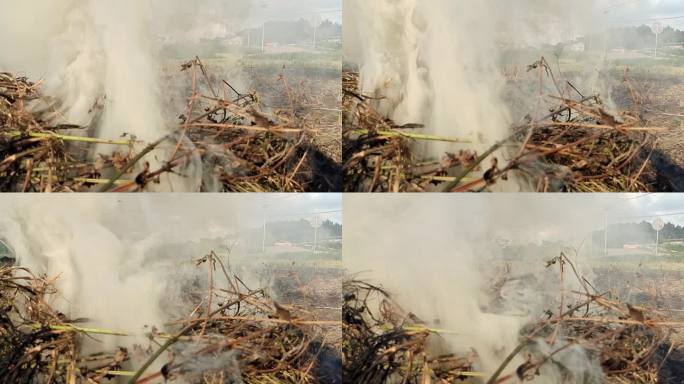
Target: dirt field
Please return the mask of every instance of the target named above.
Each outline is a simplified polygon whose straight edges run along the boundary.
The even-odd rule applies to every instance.
[[[605,57],[596,53],[571,53],[559,59],[550,51],[523,51],[510,53],[507,61],[502,66],[502,72],[508,83],[502,96],[512,113],[514,120],[524,119],[525,114],[537,108],[535,95],[539,93],[539,81],[534,72],[528,72],[523,63],[531,62],[540,56],[545,56],[554,70],[557,84],[575,96],[578,91],[586,96],[591,92],[597,92],[608,108],[619,114],[628,111],[637,113],[641,126],[661,128],[653,133],[657,140],[655,147],[645,146],[636,158],[637,165],[648,162],[642,173],[647,186],[653,190],[667,192],[684,191],[684,80],[680,55],[664,53],[660,59],[655,60],[650,52],[630,51],[622,53],[608,52]],[[557,90],[551,85],[547,85],[542,94],[554,94]],[[568,89],[566,81],[571,83],[576,89]],[[551,84],[551,79],[546,75],[546,80]]]
[[[275,121],[281,116],[299,121],[302,127],[308,130],[307,137],[308,145],[299,145],[293,157],[304,160],[298,174],[309,181],[308,190],[339,190],[342,157],[341,150],[341,104],[340,71],[334,56],[312,57],[294,54],[283,58],[279,55],[259,55],[243,57],[230,57],[205,60],[210,82],[226,87],[227,83],[233,88],[226,97],[231,98],[238,97],[236,92],[255,95],[261,111]],[[192,92],[191,83],[186,75],[178,73],[178,69],[182,62],[177,60],[168,60],[164,66],[166,81],[170,86],[165,95],[167,106],[172,117],[184,109],[187,97]],[[233,139],[219,135],[214,138],[217,144],[229,142]]]
[[[642,268],[635,268],[630,270],[615,266],[598,267],[593,270],[596,275],[596,287],[602,291],[609,291],[622,301],[629,302],[635,305],[653,308],[665,315],[670,321],[684,323],[684,286],[683,282],[684,272],[679,265],[680,270],[660,269],[653,265]],[[668,358],[663,365],[659,377],[661,383],[680,383],[684,381],[684,326],[673,326],[671,351],[665,346],[659,350],[656,358],[661,359],[667,354]]]
[[[684,299],[683,293],[684,263],[680,257],[663,257],[655,259],[641,255],[627,258],[616,257],[579,260],[592,290],[616,303],[623,303],[643,309],[647,316],[661,316],[671,325],[667,326],[667,342],[659,346],[649,358],[656,364],[657,379],[659,383],[684,383],[684,335]],[[505,312],[513,308],[527,307],[534,318],[536,312],[547,311],[554,306],[553,302],[558,301],[559,293],[557,288],[559,276],[548,267],[543,270],[537,270],[539,255],[520,259],[511,259],[495,268],[486,268],[493,282],[489,291],[491,301],[486,310],[495,313]],[[567,297],[574,296],[566,286]],[[537,304],[542,306],[530,306],[531,301]]]
[[[273,275],[273,285],[274,294],[285,304],[300,307],[311,313],[314,319],[320,320],[340,321],[342,300],[340,288],[343,280],[343,269],[338,267],[322,267],[287,265],[277,265],[270,271]],[[342,335],[340,327],[326,327],[326,338],[329,343],[336,348],[340,348]]]
[[[641,103],[642,117],[647,125],[665,128],[665,130],[658,133],[658,142],[656,148],[651,156],[651,160],[658,171],[656,179],[658,191],[679,192],[684,191],[684,130],[684,75],[655,71],[636,71],[630,75],[633,79],[633,88],[639,96]],[[626,108],[633,107],[633,103],[629,96],[630,88],[621,84],[614,89],[613,98],[620,106]]]

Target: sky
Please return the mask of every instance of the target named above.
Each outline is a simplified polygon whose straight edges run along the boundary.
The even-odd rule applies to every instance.
[[[623,195],[622,197],[628,207],[632,207],[635,212],[628,216],[631,221],[640,221],[642,220],[651,221],[660,215],[664,221],[680,225],[684,225],[684,199],[680,194],[664,193],[657,194],[651,193],[652,194],[628,195]],[[620,218],[621,207],[617,206],[614,210],[616,219]],[[636,215],[644,215],[644,217],[634,216]]]
[[[684,1],[680,0],[598,0],[595,6],[605,18],[608,25],[620,26],[633,25],[651,24],[657,21],[656,19],[666,19],[660,21],[664,25],[669,25],[680,29],[684,29]],[[670,19],[674,17],[680,18]]]
[[[155,19],[156,33],[160,36],[194,40],[201,38],[220,38],[224,36],[229,36],[246,28],[256,28],[268,22],[305,19],[312,23],[328,19],[332,21],[341,23],[342,9],[342,0],[196,0],[192,1],[176,0],[153,0],[156,6],[155,11],[159,17]]]
[[[573,200],[581,202],[586,202],[586,206],[590,206],[590,203],[597,203],[597,205],[592,205],[591,211],[599,211],[601,217],[607,216],[609,222],[632,222],[651,221],[660,216],[664,221],[680,225],[684,225],[684,199],[680,194],[672,193],[658,193],[630,194],[627,193],[623,194],[611,194],[563,195],[560,199],[569,197]]]
[[[312,215],[321,212],[321,217],[338,222],[342,222],[342,199],[340,194],[330,193],[317,193],[297,194],[276,193],[272,194],[177,194],[145,195],[144,200],[132,195],[124,195],[118,198],[119,204],[134,209],[144,207],[149,216],[159,216],[160,221],[168,220],[190,226],[201,225],[207,222],[213,222],[221,226],[226,218],[226,223],[232,223],[235,216],[239,218],[241,226],[257,226],[261,224],[265,215],[269,221],[285,220],[303,218],[308,218]]]
[[[360,195],[348,194],[344,195],[345,237],[366,236],[367,232],[382,231],[388,235],[387,241],[401,243],[417,233],[422,234],[421,242],[427,245],[431,241],[440,243],[444,237],[454,242],[461,236],[468,242],[476,244],[483,239],[501,238],[535,242],[542,240],[560,240],[579,245],[583,243],[592,231],[603,230],[606,218],[609,224],[651,222],[659,216],[666,222],[684,225],[684,198],[678,194],[570,194],[506,193],[500,194],[467,194],[456,196],[447,194],[409,195]],[[347,246],[353,253],[361,246],[356,239]],[[378,244],[371,244],[367,247],[376,247]]]
[[[42,220],[48,218],[72,220],[86,224],[94,220],[108,223],[108,227],[121,232],[135,232],[142,238],[156,233],[169,238],[185,238],[192,239],[235,232],[261,226],[265,217],[269,221],[311,219],[313,215],[342,224],[342,194],[328,193],[289,194],[284,193],[262,194],[175,194],[115,194],[7,195],[0,199],[0,233],[6,221],[13,221],[18,216]]]
[[[318,19],[322,20],[327,19],[341,23],[341,18],[342,0],[252,0],[250,23],[259,24],[264,21],[301,19],[302,18],[312,20]]]
[[[678,194],[589,194],[564,195],[518,194],[462,195],[457,198],[452,195],[405,195],[387,196],[372,195],[345,196],[344,213],[342,194],[311,193],[307,194],[136,194],[24,195],[8,195],[0,199],[0,230],[7,220],[13,220],[19,215],[41,220],[46,217],[88,223],[92,220],[103,220],[108,223],[108,227],[126,232],[133,231],[143,238],[157,233],[163,237],[192,239],[224,234],[260,226],[265,216],[268,221],[309,219],[314,215],[342,224],[343,214],[349,221],[345,230],[358,231],[363,229],[348,226],[380,217],[391,222],[404,220],[393,217],[409,209],[421,212],[434,208],[433,214],[443,218],[444,229],[437,225],[433,230],[439,231],[464,225],[485,230],[519,230],[543,232],[550,238],[564,234],[570,227],[581,235],[602,228],[606,216],[610,223],[651,221],[660,216],[667,222],[684,226],[684,199]]]

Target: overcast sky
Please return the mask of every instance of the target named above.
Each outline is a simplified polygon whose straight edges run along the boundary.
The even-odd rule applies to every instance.
[[[264,21],[283,20],[297,19],[302,18],[313,20],[317,18],[320,20],[329,19],[337,22],[341,22],[341,18],[342,0],[252,0],[252,8],[250,18],[252,23],[259,23]]]
[[[636,25],[653,23],[657,19],[681,16],[677,19],[669,19],[660,21],[666,25],[671,25],[684,28],[684,0],[596,0],[594,9],[611,24],[622,25]],[[308,18],[318,15],[323,19],[327,18],[341,23],[341,12],[343,0],[252,0],[252,18],[259,21],[277,19],[297,19],[301,17]]]
[[[622,196],[627,206],[633,208],[633,212],[628,216],[639,215],[644,215],[644,217],[632,217],[630,221],[640,221],[642,220],[651,221],[656,217],[662,215],[663,220],[684,226],[684,199],[678,194],[662,193],[660,194],[624,195]],[[624,211],[617,203],[613,210],[616,219],[620,219],[619,212]]]
[[[119,233],[136,233],[138,237],[146,237],[155,234],[169,238],[185,238],[189,240],[216,235],[222,235],[261,226],[264,219],[271,221],[310,219],[315,215],[338,223],[342,222],[342,199],[340,194],[328,193],[286,194],[176,194],[128,194],[15,195],[10,194],[0,199],[0,238],[4,227],[21,216],[32,225],[44,220],[67,220],[86,226],[95,221],[105,223],[108,228]]]
[[[680,29],[684,29],[684,1],[680,0],[600,0],[596,2],[596,8],[605,18],[609,25],[640,25],[645,24],[649,25],[659,21],[664,25],[669,25]]]
[[[588,208],[586,214],[595,213],[589,211],[599,211],[601,217],[606,216],[610,222],[632,222],[651,221],[660,216],[667,222],[671,222],[680,225],[684,225],[684,198],[678,194],[664,193],[650,193],[648,194],[593,194],[566,196],[559,196],[559,206],[563,206],[563,198],[571,197],[569,201],[578,202]],[[575,205],[573,209],[583,209]],[[549,199],[556,199],[555,195]]]
[[[460,239],[475,244],[483,239],[497,238],[518,239],[522,241],[561,240],[577,244],[583,243],[591,232],[603,229],[606,218],[611,223],[651,222],[659,216],[667,222],[684,225],[684,198],[677,194],[554,194],[518,193],[516,194],[462,195],[456,196],[445,194],[419,195],[360,195],[348,194],[344,195],[345,235],[345,248],[352,254],[356,251],[364,254],[363,247],[377,247],[377,241],[396,242],[408,246],[412,235],[427,247],[432,240],[439,248],[443,238],[455,243]],[[367,239],[367,245],[360,239]]]
[[[286,220],[304,218],[309,218],[314,214],[322,212],[321,217],[338,222],[342,222],[342,199],[340,194],[315,193],[295,194],[277,193],[273,194],[234,194],[230,195],[220,194],[173,194],[151,195],[143,199],[123,195],[117,199],[123,208],[129,208],[135,210],[143,206],[148,216],[159,215],[161,220],[169,220],[191,226],[211,222],[223,227],[225,218],[226,225],[235,222],[235,216],[239,217],[240,226],[257,226],[262,224],[264,214],[269,221]]]

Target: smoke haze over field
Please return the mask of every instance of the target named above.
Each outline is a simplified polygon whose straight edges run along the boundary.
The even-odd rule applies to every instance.
[[[346,221],[343,255],[348,272],[356,277],[384,285],[404,309],[425,320],[440,319],[439,324],[428,324],[459,334],[455,336],[444,335],[458,352],[473,347],[483,360],[485,371],[490,373],[518,343],[518,330],[530,319],[519,315],[494,314],[481,310],[488,300],[484,292],[492,282],[490,274],[497,264],[503,264],[496,241],[500,238],[507,238],[519,244],[553,242],[576,248],[579,253],[569,253],[580,270],[589,256],[588,239],[592,232],[603,229],[605,215],[628,222],[637,215],[682,211],[681,201],[675,196],[612,194],[576,195],[569,199],[561,196],[533,194],[501,194],[497,195],[464,195],[457,199],[442,195],[386,195],[344,196]],[[538,294],[531,294],[523,301],[508,303],[517,314],[528,312],[532,317],[541,314],[530,309],[545,308]],[[558,255],[559,248],[522,271],[541,277],[549,274],[553,283],[558,285],[558,278],[543,268],[544,261]],[[587,369],[594,369],[592,363],[587,359]],[[555,292],[559,287],[553,286],[547,292]],[[506,350],[504,357],[494,351]],[[582,271],[586,275],[591,279],[591,271]],[[566,289],[576,289],[567,282]],[[571,357],[582,359],[581,353]]]
[[[33,272],[55,278],[59,294],[55,307],[72,318],[87,317],[97,326],[142,335],[144,325],[163,326],[168,319],[170,309],[159,306],[163,300],[178,304],[174,297],[169,297],[185,279],[197,273],[193,262],[209,251],[196,245],[203,239],[237,237],[244,230],[260,225],[264,214],[279,215],[297,215],[340,208],[340,195],[234,195],[229,197],[216,195],[161,194],[157,195],[105,195],[7,196],[0,201],[0,237],[14,248],[19,265],[30,268]],[[226,247],[214,251],[225,256]],[[172,250],[173,243],[178,245],[175,254]]]
[[[684,11],[684,7],[670,2],[637,1],[615,7],[618,1],[552,1],[526,0],[507,2],[504,6],[500,1],[490,0],[474,2],[462,0],[381,0],[370,3],[360,0],[346,0],[344,5],[344,51],[346,60],[359,66],[361,91],[379,98],[375,103],[379,111],[399,124],[418,123],[427,126],[421,132],[470,141],[466,146],[481,152],[509,135],[511,129],[527,119],[538,120],[547,114],[554,102],[546,99],[547,95],[559,96],[549,76],[542,76],[544,83],[539,86],[539,71],[525,72],[525,67],[544,54],[561,84],[567,79],[558,72],[555,54],[564,59],[573,54],[572,49],[584,52],[583,36],[600,36],[606,30],[621,25],[652,24],[656,21],[616,23],[609,20],[657,17],[666,9]],[[562,74],[584,94],[600,94],[607,110],[614,111],[616,106],[611,98],[612,84],[605,73],[610,64],[604,55],[604,39],[600,37],[601,48],[591,47],[595,55],[572,63],[572,73]],[[431,142],[417,149],[427,152],[423,157],[439,158],[448,150],[453,153],[460,146]],[[514,66],[521,81],[512,85],[503,74],[506,63]],[[506,157],[501,151],[496,155],[500,159]]]
[[[344,11],[344,48],[347,59],[360,65],[362,91],[372,93],[377,92],[387,98],[381,102],[381,111],[402,124],[412,122],[425,123],[433,133],[473,140],[482,144],[490,144],[504,135],[512,121],[505,108],[501,108],[500,91],[504,81],[496,66],[502,50],[500,43],[537,45],[572,39],[576,31],[591,27],[592,14],[581,10],[590,9],[591,1],[585,0],[571,4],[564,1],[545,2],[530,0],[516,2],[515,6],[502,8],[499,2],[490,0],[477,2],[436,0],[428,1],[404,0],[395,1],[383,0],[370,4],[359,0],[346,0]]]
[[[195,2],[154,0],[150,1],[127,0],[112,2],[81,0],[40,1],[28,3],[2,0],[0,4],[0,68],[27,75],[33,79],[45,78],[44,92],[57,100],[56,108],[66,123],[90,126],[100,138],[115,139],[126,132],[145,142],[154,141],[173,131],[177,120],[165,118],[162,111],[158,36],[170,37],[189,34],[216,13],[229,15],[222,20],[233,20],[229,28],[240,29],[239,20],[249,14],[249,0],[238,0],[230,3],[230,15],[226,11],[228,4],[209,0]],[[187,178],[165,175],[159,190],[198,191],[201,180],[201,167],[198,156],[193,156],[184,170]],[[154,169],[160,165],[158,158],[167,158],[169,149],[160,146],[148,159]],[[99,145],[95,152],[102,153],[109,149]]]
[[[26,74],[35,79],[46,78],[46,93],[60,100],[65,120],[72,123],[86,125],[96,118],[94,105],[98,102],[106,103],[101,132],[102,137],[115,137],[124,132],[130,132],[144,140],[154,140],[168,130],[162,117],[158,93],[160,92],[157,37],[186,34],[218,11],[225,12],[226,4],[222,7],[210,0],[195,2],[173,1],[134,1],[106,2],[82,0],[41,1],[29,3],[1,0],[0,6],[0,46],[0,65],[4,69]],[[235,21],[249,13],[249,3],[245,0],[231,3],[231,13]],[[232,28],[239,29],[239,23],[233,23]]]

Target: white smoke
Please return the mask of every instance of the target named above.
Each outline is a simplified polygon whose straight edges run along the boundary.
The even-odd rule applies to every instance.
[[[250,241],[249,232],[261,226],[264,215],[287,217],[317,210],[340,209],[340,195],[251,194],[226,196],[217,194],[142,194],[28,195],[6,195],[0,202],[0,239],[14,250],[18,265],[54,282],[57,293],[49,296],[51,305],[70,319],[89,319],[77,325],[123,332],[130,336],[97,335],[82,338],[85,353],[113,349],[119,346],[130,348],[132,367],[137,368],[145,356],[137,346],[157,348],[144,335],[154,327],[161,331],[172,332],[165,324],[187,316],[207,292],[207,264],[197,266],[196,261],[214,250],[225,265],[230,265],[243,281],[255,288],[259,276],[240,262],[250,256],[243,253],[242,241]],[[192,344],[177,344],[175,348],[179,358],[192,370],[208,369],[219,365],[231,371],[237,380],[240,373],[233,353],[223,353],[207,359],[195,358]],[[217,272],[213,280],[216,287],[229,286],[222,273]],[[163,356],[150,371],[165,363]]]
[[[58,101],[58,111],[64,122],[87,126],[100,138],[116,139],[126,132],[147,143],[154,141],[175,130],[176,116],[165,118],[162,113],[159,48],[164,39],[179,39],[201,29],[210,17],[215,23],[219,20],[231,31],[240,30],[241,21],[249,12],[250,0],[239,0],[230,4],[224,1],[208,0],[197,2],[151,0],[147,1],[127,0],[118,1],[80,0],[41,0],[28,3],[9,0],[0,0],[0,68],[45,79],[45,93]],[[157,190],[180,191],[197,191],[201,180],[201,165],[196,154],[183,172],[187,177],[166,176],[163,185]],[[154,170],[175,151],[176,142],[172,142],[148,156]],[[95,153],[107,153],[111,148],[98,146]],[[186,141],[186,145],[192,149],[192,144]]]
[[[627,205],[617,196],[585,196],[569,199],[556,196],[541,196],[533,194],[501,194],[492,196],[468,195],[455,199],[442,195],[344,196],[346,222],[343,255],[348,272],[382,285],[392,293],[399,304],[436,328],[457,333],[442,335],[456,352],[467,352],[472,348],[478,353],[485,373],[490,374],[519,343],[519,331],[523,325],[541,314],[540,308],[548,308],[549,302],[542,302],[542,292],[533,291],[539,287],[519,282],[514,297],[506,303],[507,311],[495,313],[484,311],[490,299],[485,292],[491,284],[493,269],[503,264],[495,239],[504,237],[521,243],[559,240],[578,249],[578,257],[570,254],[580,271],[588,249],[582,246],[591,230],[601,230],[606,210]],[[557,274],[544,268],[544,261],[557,256],[560,249],[531,262],[520,260],[517,272],[534,275],[548,287],[550,295],[558,291],[560,282]],[[565,290],[582,289],[566,277]],[[570,361],[581,358],[581,354],[569,353],[560,358]],[[586,361],[587,368],[595,366],[594,362]]]
[[[140,258],[139,250],[134,243],[127,243],[100,222],[111,208],[86,198],[78,206],[60,207],[43,201],[30,207],[24,206],[6,216],[2,223],[3,235],[14,248],[20,265],[28,267],[36,273],[43,273],[51,277],[58,277],[57,284],[61,297],[52,304],[67,316],[89,318],[95,324],[115,330],[126,330],[140,335],[145,325],[161,324],[162,317],[157,302],[163,288],[153,270],[129,266]],[[109,347],[115,345],[112,340],[108,340]]]
[[[359,0],[344,0],[344,47],[346,59],[359,65],[362,91],[384,97],[378,104],[381,112],[399,123],[424,123],[429,133],[473,141],[468,147],[480,150],[505,137],[515,121],[501,95],[505,80],[499,67],[504,48],[514,46],[536,47],[545,44],[572,41],[591,28],[595,10],[590,0],[571,2],[561,1],[522,0],[503,3],[495,0],[474,1],[456,0],[382,0],[370,2]],[[434,142],[428,150],[431,156],[440,156],[447,146]]]
[[[46,197],[30,196],[4,199],[0,205],[0,235],[15,250],[18,264],[29,268],[36,274],[44,274],[55,281],[59,293],[52,305],[70,318],[88,318],[87,326],[117,330],[142,337],[148,326],[163,328],[173,308],[162,308],[162,302],[179,303],[178,298],[168,297],[182,281],[170,278],[185,265],[189,271],[194,260],[202,257],[208,250],[198,246],[184,248],[175,253],[169,245],[198,243],[202,239],[235,236],[241,226],[243,212],[240,206],[248,202],[236,200],[168,195],[129,198],[104,195]],[[133,337],[119,339],[103,337],[106,346],[129,345],[142,340]],[[215,249],[220,253],[226,249]]]

